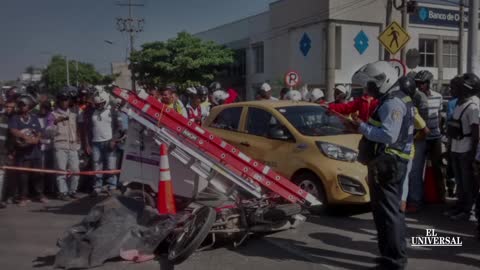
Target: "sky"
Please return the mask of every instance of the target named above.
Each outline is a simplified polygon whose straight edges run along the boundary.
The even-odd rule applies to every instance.
[[[128,3],[128,0],[3,0],[0,9],[0,80],[17,79],[27,66],[45,67],[53,54],[61,54],[80,61],[92,63],[102,73],[110,73],[110,62],[124,61],[126,57],[126,49],[128,45],[128,34],[117,31],[115,17],[128,17],[128,8],[117,6],[116,3]],[[133,16],[145,18],[146,23],[143,32],[137,36],[135,45],[138,49],[144,42],[163,40],[174,37],[180,30],[195,33],[205,30],[268,10],[268,5],[273,0],[132,0],[132,3],[145,4],[145,7],[133,7]],[[112,41],[113,45],[107,44],[104,40]]]

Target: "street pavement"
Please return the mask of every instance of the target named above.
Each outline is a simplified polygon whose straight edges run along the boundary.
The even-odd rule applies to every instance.
[[[195,253],[184,263],[174,267],[180,270],[231,270],[270,269],[274,270],[331,269],[367,269],[374,266],[373,259],[378,255],[376,243],[376,233],[372,218],[366,207],[345,206],[334,210],[328,215],[314,216],[309,217],[307,222],[295,230],[286,231],[262,237],[255,237],[246,241],[242,246],[235,248],[229,243],[214,249]],[[23,209],[11,204],[7,209],[0,210],[0,270],[44,269],[52,269],[55,255],[58,250],[55,244],[57,239],[70,226],[80,221],[93,205],[103,199],[85,197],[74,202],[65,203],[53,200],[47,204],[32,203]],[[460,236],[463,242],[463,247],[412,247],[408,248],[409,262],[409,269],[453,269],[457,270],[480,269],[480,242],[474,237],[474,223],[465,221],[450,221],[441,214],[444,206],[430,206],[417,215],[411,215],[407,218],[409,239],[413,236],[425,236],[425,229],[435,229],[438,236]],[[138,264],[114,260],[97,269],[130,269],[134,270],[173,269],[163,258],[159,260]]]

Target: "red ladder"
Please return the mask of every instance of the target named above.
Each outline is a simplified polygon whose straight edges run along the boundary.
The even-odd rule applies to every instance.
[[[322,204],[314,196],[301,189],[286,178],[275,172],[269,167],[249,157],[220,138],[214,135],[202,128],[198,125],[179,114],[173,109],[163,104],[151,96],[144,92],[138,94],[119,88],[115,88],[112,93],[129,103],[133,108],[146,114],[151,122],[162,126],[198,147],[203,152],[208,154],[236,174],[240,176],[247,181],[256,181],[265,188],[272,191],[292,203],[313,206]]]

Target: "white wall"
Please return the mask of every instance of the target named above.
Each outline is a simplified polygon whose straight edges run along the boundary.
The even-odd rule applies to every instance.
[[[315,84],[323,84],[325,80],[326,56],[326,34],[324,29],[326,25],[321,23],[302,28],[296,29],[289,32],[289,50],[275,56],[279,58],[285,57],[285,58],[289,63],[288,69],[298,72],[301,77],[302,83]],[[305,32],[311,40],[311,49],[305,57],[300,50],[300,42]],[[290,71],[288,70],[284,70],[283,73]]]
[[[289,53],[291,46],[290,38],[287,32],[283,34],[270,38],[269,58],[270,56],[270,79],[276,81],[282,81],[284,75],[286,71],[292,69],[290,64]]]
[[[347,84],[351,83],[351,78],[355,71],[356,71],[362,66],[368,63],[380,60],[379,45],[377,38],[380,32],[380,28],[376,26],[371,26],[351,24],[338,24],[341,28],[341,44],[337,44],[337,50],[341,50],[341,69],[336,69],[336,83],[340,83]],[[354,40],[358,33],[363,30],[369,39],[369,46],[363,54],[360,54],[354,46],[355,42]]]
[[[249,18],[249,45],[247,51],[247,99],[253,99],[255,91],[251,86],[260,84],[270,79],[271,69],[271,62],[272,56],[271,43],[269,39],[270,23],[270,17],[269,13],[265,13]],[[264,73],[255,73],[255,64],[252,47],[254,45],[258,43],[264,43]]]

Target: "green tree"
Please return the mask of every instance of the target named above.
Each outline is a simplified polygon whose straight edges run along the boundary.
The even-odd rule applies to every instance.
[[[54,94],[67,85],[66,73],[67,73],[65,58],[59,55],[55,55],[57,56],[53,56],[48,66],[43,72],[43,76],[42,80],[45,86],[51,94]],[[78,75],[76,69],[76,64],[74,60],[69,61],[70,82],[71,86],[75,84],[77,80],[77,75],[79,84],[97,84],[103,81],[104,77],[99,73],[95,69],[93,65],[88,63],[78,62]]]
[[[131,66],[135,79],[141,83],[148,86],[155,86],[169,84],[174,84],[183,89],[189,86],[194,85],[205,84],[212,81],[219,72],[233,62],[233,51],[225,47],[217,45],[213,42],[206,42],[185,32],[180,32],[176,38],[168,40],[165,42],[154,42],[143,44],[141,50],[134,52],[131,56]]]

